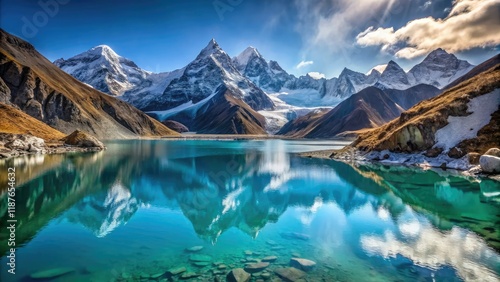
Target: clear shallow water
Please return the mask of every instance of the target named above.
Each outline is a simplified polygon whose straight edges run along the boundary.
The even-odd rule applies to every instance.
[[[266,269],[274,278],[274,269],[288,265],[293,255],[316,261],[316,268],[307,273],[306,281],[498,281],[500,273],[500,188],[498,183],[488,180],[478,181],[440,172],[415,170],[395,167],[365,166],[354,167],[334,161],[299,158],[291,153],[332,148],[331,142],[289,141],[120,141],[109,143],[107,151],[98,153],[37,156],[14,159],[0,165],[0,171],[6,171],[8,166],[16,165],[18,178],[17,205],[17,273],[15,277],[6,273],[7,247],[5,227],[6,195],[1,196],[0,213],[2,228],[0,240],[1,264],[1,281],[33,281],[28,276],[38,271],[68,266],[76,271],[51,281],[149,281],[145,277],[176,267],[184,267],[200,276],[191,281],[214,281],[214,276],[224,277],[227,270],[216,271],[213,262],[221,262],[231,268],[245,266],[245,260],[273,255],[279,258]],[[204,246],[197,254],[208,254],[212,260],[209,266],[195,266],[190,260],[191,254],[184,249],[195,246]],[[6,180],[0,179],[3,188]]]

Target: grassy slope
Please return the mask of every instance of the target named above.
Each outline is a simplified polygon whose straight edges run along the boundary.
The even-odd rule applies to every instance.
[[[10,106],[0,103],[0,132],[4,133],[25,134],[30,134],[34,136],[47,140],[64,138],[65,134],[26,114],[25,113]]]

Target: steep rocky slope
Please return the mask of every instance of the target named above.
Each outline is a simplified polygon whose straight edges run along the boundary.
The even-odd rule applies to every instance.
[[[470,76],[471,78],[447,90],[438,96],[420,103],[405,112],[398,118],[385,125],[360,135],[352,145],[363,151],[376,151],[389,150],[395,152],[419,152],[426,151],[426,155],[437,155],[442,152],[454,157],[460,157],[470,152],[485,153],[490,147],[500,147],[500,63],[484,72],[477,74],[477,70]],[[492,63],[488,61],[481,65],[477,69],[484,69],[486,65]]]
[[[176,134],[175,132],[126,103],[96,90],[80,82],[58,68],[36,51],[32,45],[4,31],[0,30],[0,85],[0,99],[4,102],[18,108],[29,115],[47,124],[64,133],[68,134],[79,128],[100,138],[124,138],[138,136],[158,136]]]
[[[278,134],[294,137],[317,138],[331,138],[343,132],[354,131],[367,128],[377,127],[399,116],[404,110],[425,99],[431,98],[438,94],[439,90],[437,88],[427,85],[419,85],[405,90],[397,90],[389,89],[383,90],[376,87],[369,87],[364,89],[358,93],[353,95],[328,112],[323,114],[314,112],[296,120],[290,122],[282,128]]]

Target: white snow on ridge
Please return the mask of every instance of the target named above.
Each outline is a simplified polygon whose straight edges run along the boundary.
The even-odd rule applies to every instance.
[[[468,111],[472,113],[467,116],[459,116],[461,117],[451,116],[448,117],[448,124],[444,127],[438,130],[435,135],[435,139],[436,143],[434,147],[438,147],[444,149],[446,152],[461,142],[461,141],[477,137],[477,132],[483,127],[489,123],[491,119],[491,115],[497,110],[500,103],[500,89],[497,88],[490,93],[473,98],[468,104]]]

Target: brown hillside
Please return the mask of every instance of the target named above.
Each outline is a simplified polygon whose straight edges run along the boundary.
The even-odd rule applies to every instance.
[[[0,85],[0,102],[6,102],[15,105],[29,115],[67,134],[77,129],[88,132],[100,138],[107,139],[140,136],[161,136],[178,134],[150,117],[129,104],[100,92],[80,82],[61,70],[36,51],[32,45],[0,29],[0,77],[3,81]]]
[[[0,133],[25,134],[29,134],[47,140],[58,140],[64,137],[65,134],[30,116],[21,111],[14,108],[10,106],[0,103]]]
[[[221,86],[217,91],[218,92],[214,98],[198,109],[194,118],[183,113],[168,118],[186,125],[191,131],[203,134],[242,134],[265,135],[267,134],[264,128],[266,122],[264,117],[253,109],[243,101],[237,98],[225,87]]]
[[[328,112],[322,115],[314,114],[287,123],[284,127],[278,134],[294,137],[315,138],[330,138],[341,135],[346,132],[352,132],[364,129],[377,127],[386,123],[399,116],[402,112],[420,101],[433,97],[439,93],[438,89],[429,85],[418,85],[405,90],[392,90],[390,89],[382,90],[376,87],[368,87],[350,97]]]

